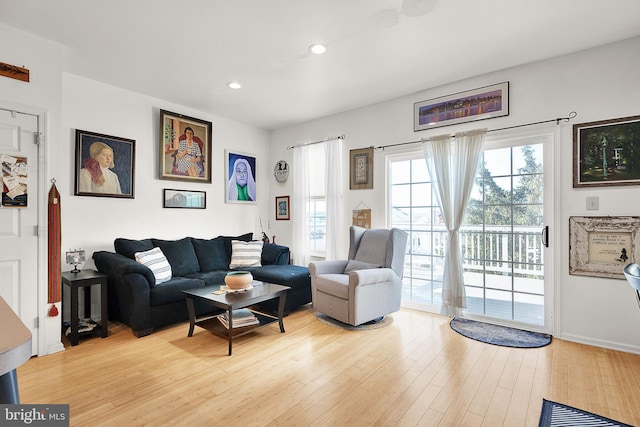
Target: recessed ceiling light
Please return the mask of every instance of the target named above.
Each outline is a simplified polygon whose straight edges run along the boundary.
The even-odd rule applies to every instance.
[[[318,55],[326,53],[327,47],[321,44],[314,44],[308,47],[310,52]]]
[[[227,82],[227,86],[232,89],[238,89],[242,88],[242,85],[240,83],[233,81],[228,83]]]

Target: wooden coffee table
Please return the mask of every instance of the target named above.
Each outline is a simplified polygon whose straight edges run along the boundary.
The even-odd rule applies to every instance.
[[[192,337],[195,325],[206,329],[217,335],[228,339],[228,354],[232,355],[232,344],[233,338],[249,333],[256,329],[278,321],[281,333],[285,332],[283,321],[283,316],[286,297],[286,293],[291,287],[261,282],[263,285],[255,286],[249,290],[241,292],[230,292],[217,294],[220,290],[220,285],[216,285],[181,291],[185,294],[190,323],[188,337]],[[279,298],[277,317],[254,311],[254,312],[260,324],[233,328],[233,310],[245,308],[258,303]],[[226,311],[229,319],[229,326],[228,330],[220,321],[217,314],[197,318],[193,301],[199,301]]]

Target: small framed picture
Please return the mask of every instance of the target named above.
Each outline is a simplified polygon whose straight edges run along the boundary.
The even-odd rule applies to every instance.
[[[190,191],[186,190],[164,189],[163,206],[165,208],[181,208],[202,209],[206,209],[206,191]]]
[[[209,183],[211,183],[212,122],[206,121],[160,109],[160,179]]]
[[[373,147],[369,147],[367,148],[350,150],[350,189],[373,189]]]
[[[290,220],[290,196],[278,196],[275,198],[276,206],[276,220]]]
[[[66,252],[66,263],[71,265],[78,264],[85,262],[86,262],[85,250],[75,250],[73,251]]]
[[[255,155],[229,150],[225,150],[226,186],[226,195],[225,199],[226,203],[236,203],[255,204],[257,201],[256,166],[257,161]]]
[[[134,174],[135,140],[80,130],[76,130],[75,196],[92,196],[122,198],[134,198]]]
[[[578,124],[573,125],[573,188],[579,188],[617,186],[640,185],[640,121],[640,115],[622,118]]]

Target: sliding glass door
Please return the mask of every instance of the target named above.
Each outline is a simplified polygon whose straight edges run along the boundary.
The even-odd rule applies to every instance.
[[[529,325],[543,330],[551,314],[545,310],[549,290],[547,250],[543,237],[547,235],[553,211],[552,187],[550,169],[553,134],[521,136],[507,139],[487,139],[474,188],[460,233],[464,264],[464,276],[467,304],[466,316],[490,318],[503,323]],[[404,229],[409,233],[403,293],[403,306],[438,311],[441,303],[442,279],[447,232],[443,224],[422,154],[416,153],[388,157],[389,177],[390,225]]]

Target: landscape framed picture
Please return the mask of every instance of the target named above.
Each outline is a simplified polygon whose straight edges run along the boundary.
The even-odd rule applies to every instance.
[[[206,191],[190,191],[186,190],[164,189],[163,194],[163,208],[179,208],[202,209],[206,209]]]
[[[467,122],[492,118],[509,115],[509,81],[493,85],[419,102],[414,104],[414,131],[418,131]]]
[[[350,189],[373,189],[373,158],[374,150],[372,146],[367,148],[350,150]]]
[[[225,196],[226,203],[236,203],[255,204],[257,201],[256,166],[256,158],[254,155],[233,150],[225,150],[226,189]]]
[[[79,196],[90,196],[124,198],[134,199],[135,140],[76,129],[75,164],[75,187],[74,195]]]
[[[640,115],[621,118],[577,124],[573,125],[573,188],[640,185]]]
[[[290,220],[290,196],[278,196],[275,198],[276,206],[276,220]]]
[[[176,113],[160,110],[160,179],[209,183],[211,183],[212,122],[202,120]]]

